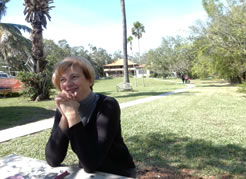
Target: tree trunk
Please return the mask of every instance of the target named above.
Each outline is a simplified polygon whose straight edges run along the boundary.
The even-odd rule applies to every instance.
[[[233,76],[235,77],[230,77],[230,83],[233,84],[241,84],[242,82],[242,80],[240,76]]]
[[[246,72],[243,72],[242,77],[243,81],[245,81],[246,79]]]
[[[123,0],[121,0],[121,5],[122,15],[123,19],[122,17],[123,25],[123,48],[124,64],[124,83],[129,83],[129,78],[128,67],[128,63],[127,48],[127,32],[126,21],[125,6],[125,1]]]
[[[47,63],[48,62],[44,60],[43,45],[42,28],[41,23],[36,23],[31,25],[33,29],[31,33],[32,47],[32,54],[34,59],[36,63],[36,68],[34,69],[36,73],[44,71],[45,66]]]
[[[44,70],[47,63],[48,62],[44,59],[44,55],[43,48],[44,47],[43,42],[42,31],[43,31],[41,23],[33,23],[32,26],[33,29],[31,33],[32,47],[32,55],[35,62],[34,71],[37,73],[42,73],[42,79],[40,79],[38,96],[36,97],[35,101],[41,101],[39,100],[49,99],[49,90],[47,81],[48,75]]]

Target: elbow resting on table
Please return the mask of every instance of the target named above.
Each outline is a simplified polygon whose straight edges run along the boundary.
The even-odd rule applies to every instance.
[[[79,163],[79,167],[83,168],[85,172],[90,173],[95,173],[96,172],[96,168],[95,165],[91,164],[82,164],[81,160]]]
[[[84,167],[84,171],[88,173],[95,173],[96,172],[95,168],[92,168]]]
[[[46,160],[48,164],[52,167],[55,167],[60,166],[61,162],[59,161],[48,159],[46,156]]]

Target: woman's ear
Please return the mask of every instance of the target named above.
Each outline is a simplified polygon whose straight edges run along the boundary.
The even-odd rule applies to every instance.
[[[93,80],[90,79],[89,82],[90,87],[92,87],[94,83],[93,84]]]
[[[93,80],[89,80],[90,89],[92,90],[93,88],[94,83]]]

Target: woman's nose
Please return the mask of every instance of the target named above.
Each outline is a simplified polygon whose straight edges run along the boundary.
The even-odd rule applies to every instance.
[[[72,80],[68,79],[63,83],[63,86],[68,87],[72,85]]]

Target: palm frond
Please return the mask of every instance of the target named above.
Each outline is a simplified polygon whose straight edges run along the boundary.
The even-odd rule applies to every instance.
[[[11,0],[0,0],[0,21],[2,17],[6,15],[6,11],[7,7],[6,8],[6,3],[10,1]]]
[[[30,40],[26,38],[16,31],[16,30],[17,29],[12,26],[7,26],[0,23],[0,54],[5,62],[6,63],[13,69],[18,71],[23,69],[24,68],[24,63],[30,55],[31,53],[31,49],[32,45],[31,40]]]
[[[46,19],[47,17],[49,21],[51,18],[49,14],[49,10],[50,10],[56,6],[49,6],[49,4],[53,3],[53,0],[42,0],[44,1],[36,0],[24,0],[25,9],[24,10],[24,15],[26,16],[25,20],[30,23],[34,24],[37,23],[41,23],[42,26],[46,28],[47,23]]]
[[[19,33],[21,29],[22,30],[25,32],[29,32],[29,34],[32,30],[32,29],[25,25],[18,24],[8,23],[0,23],[1,25],[7,27],[16,28],[17,31],[18,29]]]

